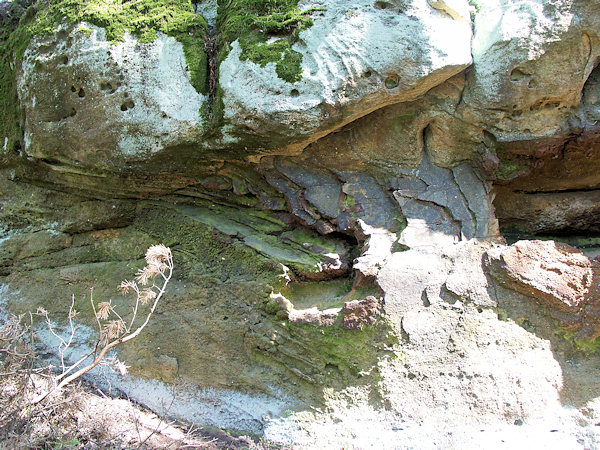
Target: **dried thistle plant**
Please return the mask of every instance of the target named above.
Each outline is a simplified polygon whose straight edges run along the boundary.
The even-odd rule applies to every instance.
[[[37,314],[43,316],[50,332],[60,341],[59,348],[61,362],[62,374],[55,376],[55,387],[37,398],[32,403],[38,403],[48,396],[53,391],[62,389],[66,385],[102,363],[108,352],[113,348],[137,337],[147,325],[172,276],[173,268],[173,261],[170,249],[163,244],[151,246],[145,254],[146,266],[136,274],[136,281],[123,280],[117,288],[124,294],[135,293],[136,297],[129,314],[119,314],[111,300],[94,303],[92,290],[90,300],[98,331],[98,338],[93,350],[70,366],[66,366],[64,359],[65,350],[70,347],[77,329],[73,321],[77,314],[74,308],[74,296],[69,310],[70,338],[64,339],[56,332],[46,310],[39,308]],[[109,357],[103,363],[116,369],[123,374],[127,372],[127,366],[113,357]],[[136,321],[139,317],[140,307],[145,309],[143,322],[135,327]],[[137,283],[147,287],[140,289]],[[154,280],[159,280],[158,285]]]

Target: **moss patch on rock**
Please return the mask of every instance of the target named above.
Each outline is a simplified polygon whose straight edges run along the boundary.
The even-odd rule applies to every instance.
[[[273,366],[273,373],[281,373],[281,369],[294,381],[294,385],[302,386],[302,396],[308,396],[312,391],[316,401],[322,400],[323,388],[343,389],[348,386],[367,385],[375,385],[379,379],[378,363],[384,358],[394,356],[392,349],[398,345],[398,339],[384,320],[361,330],[348,330],[338,327],[323,327],[305,324],[299,324],[284,321],[274,325],[274,327],[267,335],[275,336],[276,339],[259,341],[255,355],[258,363]]]
[[[191,82],[198,92],[207,93],[206,74],[206,55],[204,51],[204,41],[207,25],[203,17],[194,13],[190,0],[138,0],[134,1],[118,0],[107,2],[96,0],[60,0],[52,2],[48,8],[40,9],[31,27],[34,34],[47,33],[51,32],[58,22],[65,21],[70,24],[85,22],[104,28],[107,40],[115,43],[122,41],[126,31],[136,36],[139,42],[148,43],[155,41],[158,31],[170,36],[181,42],[191,75]]]
[[[562,335],[563,338],[568,342],[577,350],[583,353],[588,354],[596,352],[600,349],[600,337],[593,339],[577,338],[577,331],[569,330],[561,327],[557,330],[557,334]]]
[[[515,158],[516,159],[500,159],[498,167],[494,169],[493,174],[497,180],[504,181],[509,181],[525,173],[530,170],[530,166],[523,160]]]
[[[35,13],[30,9],[25,13],[20,5],[14,2],[9,13],[5,16],[0,16],[0,161],[5,162],[10,153],[20,147],[22,134],[21,113],[18,109],[18,103],[15,72],[16,68],[15,61],[22,55],[31,36],[23,37],[15,32],[19,27],[19,22],[26,23],[31,22],[31,18]]]
[[[189,279],[200,285],[213,281],[222,282],[251,279],[260,282],[276,282],[281,272],[279,265],[251,249],[239,241],[219,232],[214,228],[172,208],[159,206],[144,205],[134,225],[137,229],[154,237],[161,242],[172,248],[175,260],[176,276]]]
[[[297,0],[240,0],[224,1],[220,0],[218,24],[222,39],[219,58],[219,62],[223,60],[229,52],[231,43],[238,39],[241,50],[240,60],[249,60],[263,67],[270,62],[276,63],[276,72],[279,78],[291,83],[299,81],[302,77],[302,55],[291,48],[293,44],[297,41],[299,32],[313,25],[313,20],[309,15],[317,9],[299,10]]]

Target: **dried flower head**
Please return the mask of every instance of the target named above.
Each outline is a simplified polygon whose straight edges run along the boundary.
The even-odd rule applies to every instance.
[[[97,317],[97,318],[101,320],[105,320],[109,317],[111,306],[112,305],[108,302],[102,302],[98,304]]]
[[[137,292],[138,292],[138,288],[136,283],[133,281],[124,280],[121,283],[118,287],[119,290],[124,294],[126,294],[132,291]]]
[[[130,366],[128,366],[117,358],[118,357],[113,356],[111,357],[107,357],[101,364],[111,368],[113,370],[117,371],[122,375],[126,375]]]
[[[142,269],[138,270],[136,277],[137,282],[141,284],[142,285],[147,285],[149,281],[158,275],[158,271],[157,273],[155,273],[147,266]]]
[[[161,262],[156,261],[137,271],[136,277],[137,281],[142,285],[147,285],[149,281],[155,278],[159,275],[164,273],[164,272],[168,267],[167,265]]]
[[[146,253],[145,257],[149,266],[157,262],[162,262],[166,261],[170,258],[171,254],[170,249],[162,244],[149,247]]]
[[[113,320],[105,324],[103,331],[103,340],[106,342],[111,339],[118,338],[126,329],[125,323],[121,320]]]
[[[123,376],[127,374],[130,367],[131,366],[128,366],[124,363],[120,361],[116,361],[115,364],[116,371],[117,369],[122,377]]]
[[[146,258],[147,266],[137,272],[136,279],[140,284],[145,285],[151,280],[162,274],[167,270],[172,267],[171,252],[169,248],[161,244],[152,246],[146,251]]]
[[[145,305],[156,298],[157,297],[157,293],[152,289],[151,288],[147,288],[140,293],[140,300],[143,305]]]

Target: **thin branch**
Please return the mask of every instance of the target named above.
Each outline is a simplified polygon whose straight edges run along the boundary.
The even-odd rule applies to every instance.
[[[138,308],[140,301],[140,296],[138,291],[136,294],[136,300],[132,316],[129,326],[126,331],[129,333],[132,327],[136,317]]]
[[[119,320],[125,324],[125,321],[123,319],[116,311],[112,306],[111,304],[110,308],[110,312],[111,311],[117,316]]]
[[[102,327],[98,317],[98,314],[95,307],[93,300],[93,286],[90,290],[90,300],[92,307],[94,315],[98,328],[98,333],[101,334],[102,332]]]

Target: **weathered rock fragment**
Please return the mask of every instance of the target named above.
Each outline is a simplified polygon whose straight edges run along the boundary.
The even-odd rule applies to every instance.
[[[568,329],[577,331],[577,337],[595,340],[600,334],[598,314],[600,301],[600,266],[597,261],[591,260],[580,251],[568,245],[551,241],[520,241],[510,246],[490,249],[487,254],[488,264],[492,275],[503,285],[534,298],[541,304],[547,307],[551,316],[558,320],[561,325]]]

